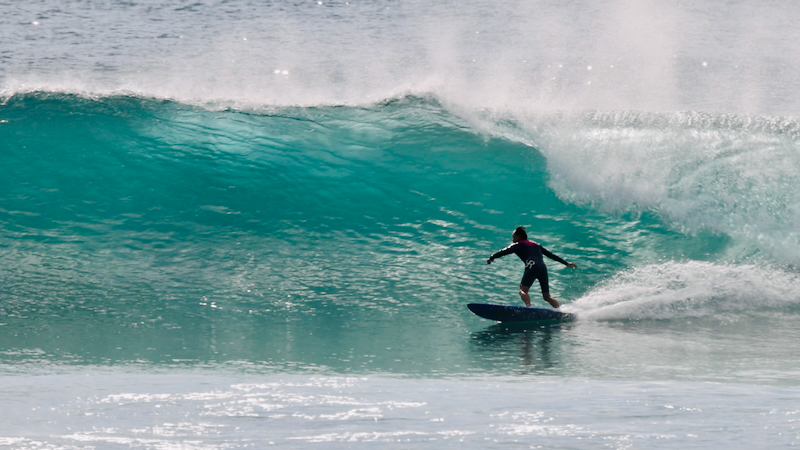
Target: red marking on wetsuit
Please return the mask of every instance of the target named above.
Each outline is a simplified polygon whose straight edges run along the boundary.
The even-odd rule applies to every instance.
[[[533,241],[527,240],[523,240],[518,242],[530,246],[540,245],[539,244]]]

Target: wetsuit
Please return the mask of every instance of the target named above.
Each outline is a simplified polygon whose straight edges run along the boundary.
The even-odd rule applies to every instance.
[[[565,265],[569,265],[566,261],[552,253],[536,242],[528,240],[522,240],[507,247],[493,254],[489,259],[492,260],[513,253],[517,255],[525,264],[525,270],[520,285],[529,288],[535,279],[539,280],[543,294],[549,295],[549,287],[547,269],[543,260],[543,255],[548,257]]]

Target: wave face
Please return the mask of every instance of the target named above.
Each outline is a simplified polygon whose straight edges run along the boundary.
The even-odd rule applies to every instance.
[[[725,316],[740,321],[765,306],[773,315],[795,312],[800,285],[796,271],[798,203],[792,184],[797,182],[794,124],[781,122],[734,122],[724,117],[683,123],[685,116],[588,117],[552,116],[527,121],[455,115],[433,98],[406,97],[366,107],[270,108],[258,111],[218,110],[159,100],[120,96],[89,98],[64,94],[36,93],[11,96],[1,106],[0,207],[3,340],[9,344],[6,360],[111,361],[259,361],[276,366],[357,370],[445,372],[475,363],[459,335],[474,323],[465,302],[508,302],[522,273],[511,257],[486,267],[485,257],[508,244],[511,230],[521,223],[550,250],[581,265],[577,272],[550,263],[551,292],[588,320],[655,320]],[[643,145],[647,158],[635,153]]]

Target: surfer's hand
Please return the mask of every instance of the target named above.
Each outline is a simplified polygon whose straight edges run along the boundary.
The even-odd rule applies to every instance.
[[[487,259],[487,264],[491,264],[493,260],[491,257]]]
[[[567,267],[574,269],[577,268],[577,265],[574,263],[571,262],[567,264]]]

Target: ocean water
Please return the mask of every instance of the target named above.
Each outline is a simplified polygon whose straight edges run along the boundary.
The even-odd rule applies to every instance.
[[[422,448],[775,448],[800,444],[800,98],[799,3],[519,2],[324,1],[298,2],[215,1],[72,1],[0,2],[0,449]],[[485,265],[487,256],[508,244],[515,226],[526,225],[532,238],[579,267],[574,271],[550,261],[551,292],[578,321],[507,326],[477,318],[465,306],[472,302],[521,304],[516,292],[523,266],[513,256]],[[546,307],[533,286],[533,302]]]

